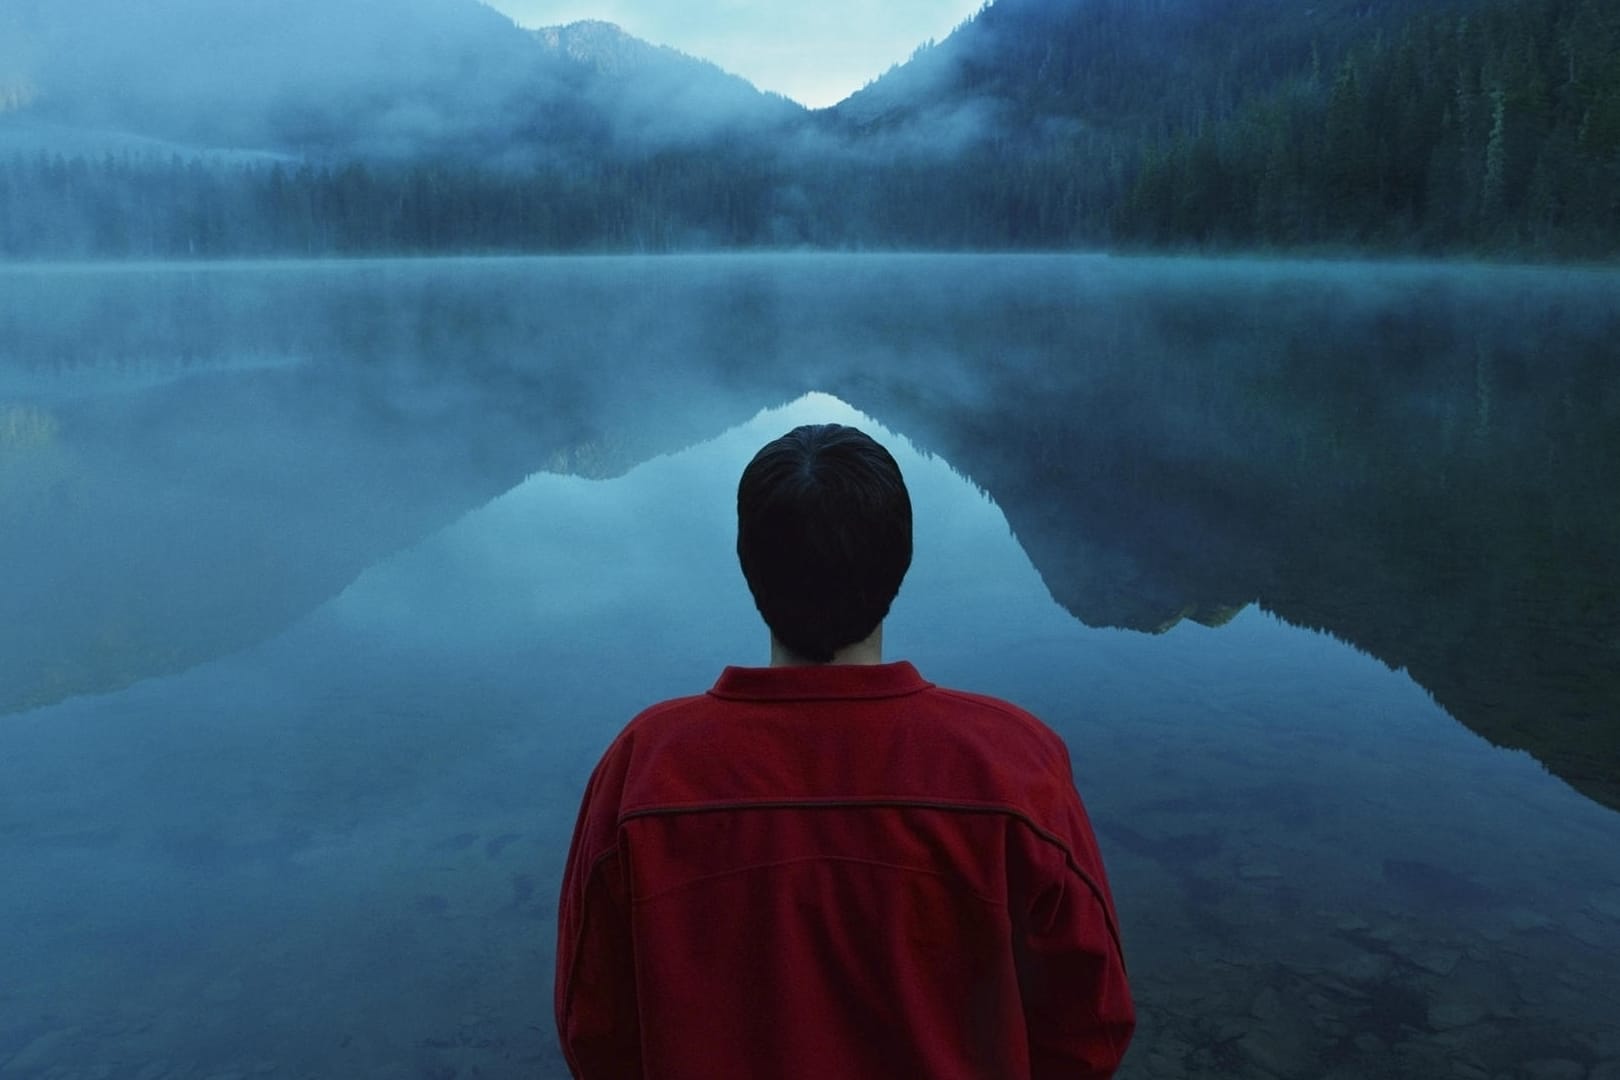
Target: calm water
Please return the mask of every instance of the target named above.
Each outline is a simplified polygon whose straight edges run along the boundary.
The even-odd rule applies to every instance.
[[[549,1013],[556,891],[577,800],[594,759],[629,716],[652,699],[704,689],[726,662],[764,662],[767,644],[731,555],[735,476],[760,443],[803,421],[853,421],[889,442],[914,490],[918,552],[885,638],[933,679],[1017,699],[1064,734],[1108,859],[1143,1021],[1124,1076],[1620,1078],[1620,476],[1620,274],[1543,270],[1049,258],[798,257],[0,270],[0,1077],[562,1077]]]

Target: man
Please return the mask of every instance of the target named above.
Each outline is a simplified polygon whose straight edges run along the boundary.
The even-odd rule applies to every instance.
[[[737,551],[743,572],[772,638],[769,668],[728,667],[708,694],[656,705],[633,720],[607,751],[588,784],[569,856],[559,908],[556,1020],[570,1068],[581,1078],[812,1078],[822,1080],[941,1078],[1100,1078],[1112,1075],[1132,1035],[1134,1014],[1103,866],[1059,736],[1004,701],[934,687],[908,663],[882,663],[882,624],[911,560],[911,505],[899,468],[886,450],[855,428],[824,424],[798,428],[760,450],[739,482]]]

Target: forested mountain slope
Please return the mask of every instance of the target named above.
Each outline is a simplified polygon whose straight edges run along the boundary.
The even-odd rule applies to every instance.
[[[887,210],[917,242],[1051,246],[1116,242],[1182,247],[1320,247],[1595,255],[1615,249],[1620,232],[1614,193],[1620,185],[1620,7],[1602,0],[1427,0],[1403,3],[1336,0],[1292,6],[1268,0],[1087,0],[998,0],[955,32],[836,107],[841,122],[862,133],[916,132],[906,145],[929,146],[921,130],[958,142],[947,174],[911,185],[936,194],[932,238],[903,199]],[[981,122],[971,131],[941,120],[972,115]]]
[[[1613,252],[1620,229],[1620,6],[1600,0],[1520,0],[1492,5],[1471,15],[1433,14],[1413,18],[1394,36],[1378,35],[1355,46],[1333,70],[1294,79],[1248,102],[1218,124],[1176,133],[1149,153],[1118,216],[1121,234],[1149,242],[1276,246],[1319,243],[1447,250],[1459,247],[1580,254]]]
[[[1309,5],[1256,0],[996,0],[939,44],[922,46],[912,58],[834,108],[845,121],[868,128],[898,124],[964,99],[991,99],[1004,109],[1004,118],[1020,129],[1040,131],[1056,118],[1137,138],[1196,128],[1232,114],[1243,101],[1325,61],[1330,63],[1356,42],[1399,25],[1411,15],[1424,10],[1477,6],[1478,0],[1317,0]]]

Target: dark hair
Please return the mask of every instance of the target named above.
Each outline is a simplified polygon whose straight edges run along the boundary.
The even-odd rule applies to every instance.
[[[763,446],[743,472],[739,485],[737,554],[760,615],[780,642],[795,654],[814,663],[827,663],[838,649],[865,639],[886,617],[913,555],[911,502],[897,463],[885,448],[858,429],[835,424],[802,426]]]

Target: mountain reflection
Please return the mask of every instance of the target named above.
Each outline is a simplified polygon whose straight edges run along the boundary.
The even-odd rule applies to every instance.
[[[1620,808],[1620,521],[1614,509],[1620,421],[1615,275],[1573,271],[1079,258],[753,257],[426,263],[64,274],[11,270],[0,298],[0,559],[9,609],[0,626],[0,709],[16,710],[186,667],[277,633],[387,555],[422,539],[540,469],[599,478],[717,434],[762,408],[824,389],[947,461],[995,500],[1055,600],[1085,624],[1157,632],[1186,619],[1218,627],[1249,603],[1349,642],[1415,678],[1454,717],[1497,744],[1525,748],[1589,797]]]

